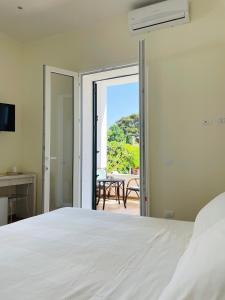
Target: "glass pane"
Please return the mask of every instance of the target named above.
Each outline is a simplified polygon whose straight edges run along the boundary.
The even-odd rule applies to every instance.
[[[63,207],[69,207],[73,206],[73,77],[52,73],[51,76],[51,130],[50,173],[50,210],[52,210]]]

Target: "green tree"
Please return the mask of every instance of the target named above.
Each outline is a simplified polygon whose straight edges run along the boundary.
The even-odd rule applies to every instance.
[[[108,142],[116,141],[117,142],[124,142],[125,144],[126,138],[126,137],[123,130],[116,124],[114,124],[109,128],[108,133]]]
[[[126,143],[120,143],[116,141],[112,141],[108,143],[107,164],[107,171],[110,172],[116,171],[120,173],[129,173],[132,163],[132,159],[133,161],[132,155],[126,147]]]
[[[132,115],[125,117],[121,118],[120,120],[115,123],[123,132],[126,138],[126,143],[129,144],[133,144],[133,140],[137,143],[139,143],[139,115],[137,114],[132,114]]]
[[[132,145],[128,144],[125,144],[125,147],[129,153],[130,153],[132,158],[131,161],[131,167],[134,168],[139,168],[140,164],[140,151],[139,144]]]
[[[110,172],[116,171],[120,173],[126,174],[129,173],[130,169],[133,168],[138,168],[139,166],[139,145],[132,145],[113,141],[108,143],[107,164],[107,171]]]
[[[129,116],[122,118],[110,127],[108,131],[108,138],[107,161],[107,171],[109,172],[116,171],[120,173],[129,173],[130,169],[139,167],[139,118],[138,114],[134,114]]]

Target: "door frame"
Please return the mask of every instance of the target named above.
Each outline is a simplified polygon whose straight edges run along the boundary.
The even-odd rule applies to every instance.
[[[82,137],[81,147],[82,165],[84,159],[83,155],[84,141],[83,143],[84,127],[83,119],[84,109],[83,88],[84,76],[99,74],[100,73],[113,71],[127,69],[125,68],[139,67],[139,100],[140,110],[139,112],[141,120],[140,129],[140,137],[143,141],[141,147],[141,156],[140,169],[143,169],[140,175],[141,183],[145,185],[141,189],[141,196],[140,215],[145,216],[149,216],[149,204],[148,200],[149,198],[147,194],[148,188],[149,183],[146,177],[147,172],[145,166],[148,165],[147,147],[148,143],[147,136],[148,138],[148,130],[146,130],[147,121],[145,123],[146,113],[145,109],[146,107],[145,102],[148,100],[147,93],[145,88],[146,84],[146,70],[144,67],[145,63],[145,59],[144,55],[145,49],[144,41],[140,41],[139,48],[139,62],[137,63],[126,65],[100,69],[95,71],[81,73],[81,100],[82,105],[81,109]],[[92,169],[93,167],[93,161],[95,138],[92,132]],[[93,98],[91,103],[92,109],[92,128],[94,121],[94,113],[93,104],[94,100]],[[90,83],[92,87],[92,95],[93,97],[94,84],[97,80],[93,78]],[[92,202],[92,208],[95,208],[93,204],[93,191],[94,189],[92,185],[91,192],[92,190],[91,204]],[[82,198],[81,207],[83,204],[83,193],[82,182],[81,185],[81,192]],[[92,171],[92,179],[91,181],[93,185],[95,179],[93,173],[93,168]],[[82,176],[84,176],[83,171],[83,165],[82,168]],[[130,75],[125,73],[124,75],[126,76]],[[91,208],[89,207],[83,207],[86,208]]]
[[[97,209],[96,202],[96,190],[97,162],[97,157],[96,159],[97,153],[97,125],[98,121],[97,106],[97,84],[94,80],[93,85],[93,92],[92,90],[93,96],[93,140],[92,165],[92,209],[95,210]]]
[[[140,204],[141,216],[150,216],[150,185],[149,174],[150,170],[149,139],[150,139],[149,134],[149,106],[148,83],[148,68],[146,67],[148,64],[146,56],[146,46],[145,39],[141,39],[143,40],[139,40],[139,104],[140,126],[140,154],[141,152],[140,159],[140,196],[141,200]]]
[[[68,70],[58,68],[46,65],[43,65],[43,119],[43,137],[42,160],[42,194],[43,198],[42,209],[44,213],[49,212],[50,208],[50,148],[51,126],[51,74],[57,74],[72,77],[73,79],[73,120],[74,118],[73,135],[74,138],[73,143],[73,206],[75,206],[75,199],[78,199],[78,207],[80,200],[80,182],[76,183],[76,178],[81,178],[80,173],[81,172],[80,165],[80,124],[80,109],[79,86],[79,77],[78,73]],[[75,106],[75,99],[79,99],[78,100]],[[75,138],[76,140],[77,143],[75,143]],[[48,157],[46,154],[47,151]]]

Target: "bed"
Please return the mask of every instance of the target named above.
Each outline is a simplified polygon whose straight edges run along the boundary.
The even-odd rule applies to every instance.
[[[7,300],[131,300],[225,300],[225,193],[217,197],[199,212],[195,223],[111,214],[106,212],[101,212],[72,208],[61,209],[0,228],[0,299]]]
[[[158,299],[161,292],[169,282],[173,274],[179,259],[186,247],[192,234],[193,223],[173,221],[113,214],[72,208],[65,208],[2,227],[0,231],[0,299],[30,300],[35,299],[72,299],[81,300],[120,299],[124,300],[139,299]]]

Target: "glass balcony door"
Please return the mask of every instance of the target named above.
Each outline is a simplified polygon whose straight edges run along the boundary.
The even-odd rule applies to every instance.
[[[45,212],[64,207],[78,206],[79,196],[79,123],[79,110],[78,87],[78,74],[70,71],[58,69],[50,67],[45,67],[45,89],[44,140],[44,160],[43,164],[44,186],[44,210]]]

